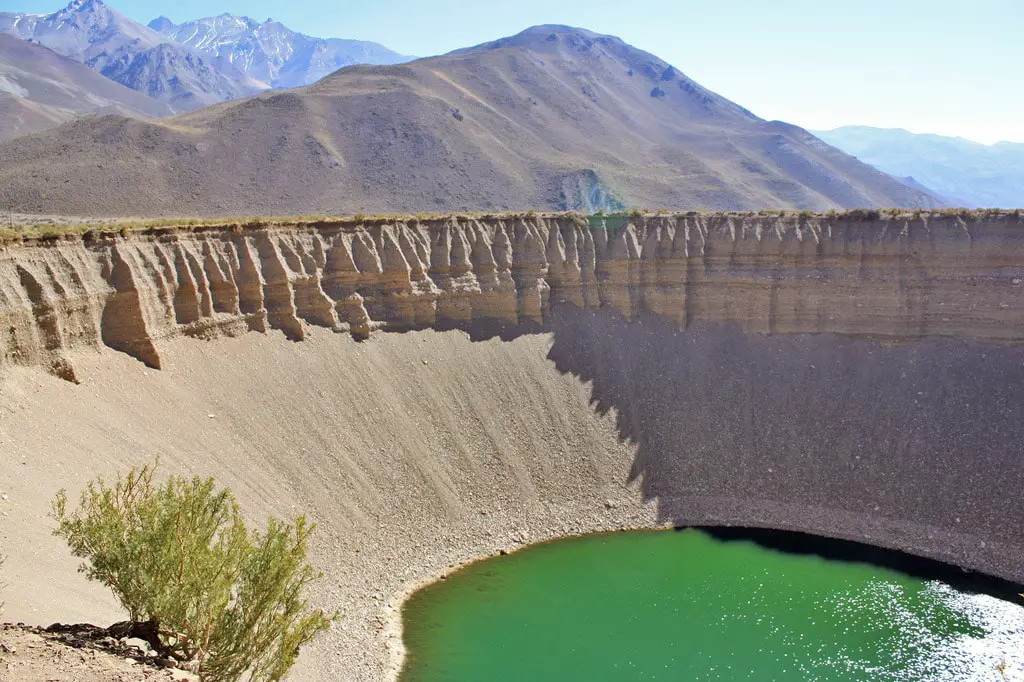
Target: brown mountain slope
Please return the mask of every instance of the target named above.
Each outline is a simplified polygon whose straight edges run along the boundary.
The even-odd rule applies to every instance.
[[[72,118],[62,111],[24,98],[6,91],[0,90],[0,140],[27,134],[55,126]]]
[[[113,114],[147,118],[172,115],[168,106],[110,80],[87,66],[45,48],[0,32],[0,139],[42,130],[79,116],[92,113]]]
[[[400,66],[361,66],[344,69],[308,87],[228,102],[170,119],[145,123],[112,116],[73,123],[57,130],[0,145],[0,202],[21,211],[96,214],[262,214],[464,210],[500,208],[618,208],[629,206],[732,209],[934,205],[935,201],[790,125],[765,121],[694,83],[668,64],[617,39],[574,28],[538,26],[511,38]]]

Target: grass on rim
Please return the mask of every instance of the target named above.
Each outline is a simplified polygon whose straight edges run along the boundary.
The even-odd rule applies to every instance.
[[[799,220],[820,219],[834,221],[915,220],[938,217],[954,217],[975,221],[988,217],[1013,216],[1019,221],[1024,220],[1024,210],[954,208],[933,210],[909,209],[857,209],[822,212],[768,209],[757,211],[673,211],[635,208],[614,213],[544,212],[534,210],[515,212],[477,212],[357,215],[347,216],[310,215],[266,217],[170,218],[118,220],[61,224],[42,223],[0,228],[0,245],[26,241],[54,241],[78,237],[89,239],[129,235],[136,232],[151,233],[162,231],[193,231],[199,229],[229,229],[237,233],[273,225],[295,227],[339,227],[372,226],[399,223],[441,223],[450,221],[499,219],[506,220],[568,219],[579,225],[596,225],[605,220],[615,223],[653,218],[719,217],[726,218],[795,218]]]

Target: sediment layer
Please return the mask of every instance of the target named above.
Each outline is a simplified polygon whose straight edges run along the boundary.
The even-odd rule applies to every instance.
[[[104,345],[126,353],[155,368],[160,368],[159,341],[182,334],[205,338],[278,328],[292,340],[301,340],[310,324],[365,338],[375,329],[459,328],[518,333],[549,328],[553,310],[563,305],[614,310],[628,320],[647,314],[664,317],[683,329],[696,322],[735,323],[745,331],[768,334],[829,332],[896,340],[940,336],[1006,343],[1024,339],[1021,263],[1024,259],[1024,222],[1018,214],[917,215],[870,219],[855,214],[815,215],[700,214],[582,219],[574,216],[506,217],[335,224],[276,224],[252,228],[171,228],[121,236],[104,235],[29,242],[0,251],[0,319],[7,331],[0,339],[0,364],[44,365],[70,380],[76,375],[66,352]]]

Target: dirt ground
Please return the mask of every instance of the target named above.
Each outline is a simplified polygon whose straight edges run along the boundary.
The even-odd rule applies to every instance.
[[[0,679],[4,682],[52,682],[58,680],[80,682],[126,682],[172,680],[196,680],[195,676],[183,671],[158,667],[143,650],[132,645],[129,641],[100,637],[101,630],[75,626],[66,632],[51,632],[46,629],[21,625],[3,624],[0,628]]]
[[[28,226],[38,226],[42,225],[63,226],[86,224],[95,225],[122,222],[126,218],[106,218],[51,215],[43,215],[15,213],[3,209],[0,213],[0,227],[18,228]]]

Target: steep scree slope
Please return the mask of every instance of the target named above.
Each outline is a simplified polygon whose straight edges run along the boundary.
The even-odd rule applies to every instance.
[[[552,208],[574,210],[634,206],[726,209],[868,207],[875,206],[934,207],[935,200],[827,145],[800,128],[777,122],[768,122],[698,85],[669,64],[616,38],[579,29],[546,26],[493,43],[396,66],[348,67],[310,86],[227,103],[165,121],[144,123],[112,117],[82,122],[0,146],[0,203],[26,213],[68,213],[82,215],[261,215]]]

